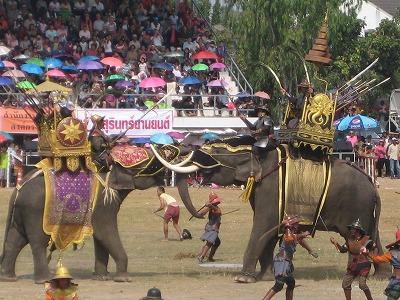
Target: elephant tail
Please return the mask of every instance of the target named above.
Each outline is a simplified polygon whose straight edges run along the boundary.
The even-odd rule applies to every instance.
[[[15,189],[10,199],[9,206],[6,223],[5,232],[4,236],[2,253],[0,257],[0,265],[3,261],[5,251],[5,249],[8,233],[10,229],[13,220],[14,210],[15,205],[18,195],[18,191],[19,190]]]
[[[375,200],[376,198],[375,207],[375,217],[374,230],[373,234],[374,234],[373,238],[375,239],[376,238],[379,236],[379,231],[378,233],[379,228],[379,224],[381,209],[381,199],[377,190],[375,192]]]

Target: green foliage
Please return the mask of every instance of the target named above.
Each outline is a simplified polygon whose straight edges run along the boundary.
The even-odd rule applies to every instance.
[[[211,4],[210,0],[197,0],[196,3],[197,6],[200,11],[205,18],[207,18],[208,21],[210,21]]]
[[[221,22],[222,18],[222,8],[220,2],[220,0],[215,0],[215,3],[213,7],[212,17],[211,22],[213,25],[218,24]]]

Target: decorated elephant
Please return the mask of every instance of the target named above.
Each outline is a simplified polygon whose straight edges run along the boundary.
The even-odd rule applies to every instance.
[[[185,165],[176,166],[162,159],[155,148],[153,151],[158,159],[169,169],[182,174],[194,172],[202,172],[205,182],[213,182],[223,186],[234,184],[239,185],[244,184],[256,174],[260,174],[260,180],[253,183],[253,188],[249,191],[250,204],[254,212],[252,229],[249,241],[243,259],[243,268],[240,275],[235,278],[238,282],[250,283],[263,279],[272,279],[272,266],[273,252],[276,244],[279,239],[279,225],[285,213],[281,200],[285,188],[281,186],[281,177],[285,165],[289,164],[289,158],[296,155],[289,146],[286,154],[282,154],[281,146],[264,153],[259,160],[251,151],[251,146],[255,141],[250,137],[238,137],[221,141],[215,141],[195,151],[190,162]],[[324,200],[323,206],[317,203],[315,210],[310,212],[316,216],[312,223],[303,225],[303,229],[313,232],[317,230],[336,232],[343,236],[347,235],[347,225],[359,218],[372,238],[376,243],[380,252],[382,249],[379,237],[378,225],[381,206],[380,198],[374,185],[366,174],[355,166],[344,161],[332,159],[330,162],[329,181],[325,188]],[[182,200],[190,205],[190,197],[187,186],[181,181],[178,187]],[[308,175],[303,170],[296,176],[299,186]],[[306,162],[313,169],[314,161],[298,157],[297,162]],[[261,265],[261,270],[257,275],[256,270],[257,261]],[[328,162],[316,163],[322,165]]]
[[[107,268],[110,255],[114,260],[116,265],[116,273],[113,279],[120,282],[129,280],[127,271],[128,259],[118,232],[117,214],[123,201],[130,192],[136,189],[143,190],[158,185],[162,185],[164,176],[163,167],[154,157],[150,151],[146,150],[148,157],[140,162],[130,167],[124,167],[119,163],[115,163],[110,172],[97,175],[102,183],[99,188],[95,205],[91,217],[91,222],[93,229],[95,256],[94,279],[106,280],[110,277]],[[15,269],[16,260],[21,250],[29,243],[31,247],[34,261],[34,279],[36,283],[41,283],[49,279],[49,273],[47,253],[50,236],[44,233],[43,224],[46,192],[45,175],[41,170],[34,170],[26,175],[20,188],[15,190],[11,196],[4,238],[3,252],[0,258],[1,266],[0,280],[9,281],[17,280]],[[200,217],[191,203],[185,203],[188,210],[196,216]],[[163,153],[164,158],[169,157],[167,160],[171,160],[169,156],[173,150],[167,148]],[[176,152],[173,157],[177,156]]]

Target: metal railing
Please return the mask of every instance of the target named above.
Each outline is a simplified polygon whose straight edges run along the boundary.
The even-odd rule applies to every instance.
[[[235,81],[237,84],[241,92],[247,92],[251,94],[255,93],[252,87],[237,64],[234,59],[229,53],[230,52],[226,51],[225,61],[225,65],[226,65],[229,73]],[[195,0],[192,0],[193,8],[194,6],[194,11],[205,21],[208,28],[214,37],[218,36],[213,29],[212,25],[209,23],[208,19],[200,9]]]

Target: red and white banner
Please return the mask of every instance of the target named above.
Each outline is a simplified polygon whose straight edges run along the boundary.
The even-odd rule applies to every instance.
[[[160,132],[166,133],[172,131],[173,121],[173,109],[155,109],[147,114],[142,118],[146,111],[134,109],[84,109],[78,108],[76,111],[76,117],[82,120],[89,119],[88,129],[90,130],[93,126],[90,120],[91,116],[96,114],[100,116],[105,116],[105,126],[104,130],[108,135],[119,134],[129,128],[126,135],[130,137],[147,137]]]

